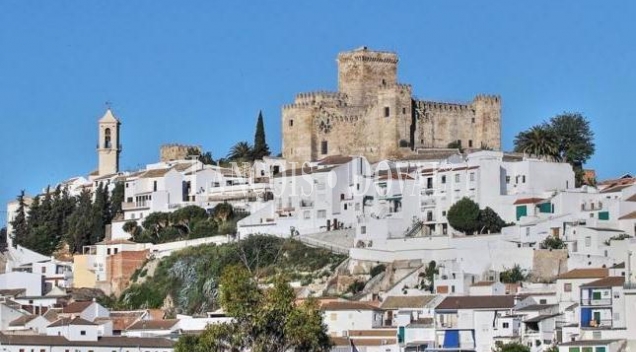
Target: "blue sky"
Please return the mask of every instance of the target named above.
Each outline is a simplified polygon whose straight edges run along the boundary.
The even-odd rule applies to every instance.
[[[268,141],[276,154],[280,149],[280,105],[291,102],[297,92],[336,88],[336,53],[365,45],[373,49],[396,51],[400,57],[399,77],[402,82],[411,84],[418,98],[468,102],[477,93],[501,94],[503,101],[503,146],[510,150],[516,133],[563,111],[579,111],[589,118],[596,135],[597,153],[587,164],[605,178],[632,171],[636,158],[626,145],[633,137],[636,89],[636,2],[549,1],[343,1],[160,1],[156,0],[88,1],[49,1],[7,0],[0,2],[0,129],[2,138],[0,184],[0,203],[12,199],[22,188],[33,194],[43,187],[75,175],[85,175],[96,168],[96,120],[103,114],[106,100],[112,102],[115,113],[122,121],[122,169],[132,169],[157,160],[160,144],[174,142],[198,144],[218,157],[225,155],[231,145],[240,140],[252,141],[258,110],[263,110]]]

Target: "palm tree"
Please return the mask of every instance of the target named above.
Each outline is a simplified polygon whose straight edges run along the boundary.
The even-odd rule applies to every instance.
[[[247,142],[243,141],[237,143],[231,148],[227,158],[232,161],[247,161],[251,159],[252,153],[252,147]]]
[[[529,130],[518,133],[514,141],[515,148],[513,149],[517,152],[520,152],[539,157],[547,157],[555,160],[559,160],[559,151],[556,137],[548,125],[544,124],[542,125],[534,126]]]

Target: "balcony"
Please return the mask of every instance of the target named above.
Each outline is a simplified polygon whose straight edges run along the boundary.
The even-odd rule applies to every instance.
[[[612,321],[611,319],[599,320],[593,320],[595,319],[586,322],[582,321],[581,322],[581,326],[582,328],[591,329],[611,329],[612,327]]]
[[[605,299],[595,299],[591,298],[593,299],[581,299],[581,305],[584,306],[611,306],[612,304],[612,299],[609,298]]]
[[[145,204],[145,203],[138,204],[134,202],[123,202],[122,205],[122,210],[126,211],[128,210],[145,209],[149,208],[149,204]]]

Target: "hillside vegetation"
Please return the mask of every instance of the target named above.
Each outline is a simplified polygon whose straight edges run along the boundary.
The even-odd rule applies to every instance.
[[[267,236],[255,235],[241,241],[217,246],[213,244],[187,248],[161,260],[152,274],[147,265],[135,274],[133,280],[137,280],[112,304],[120,309],[163,308],[173,313],[196,314],[218,309],[218,284],[220,275],[227,266],[239,264],[245,266],[262,283],[269,283],[278,272],[284,274],[291,280],[300,280],[305,283],[310,283],[313,279],[330,275],[338,264],[345,260],[346,256],[334,254],[326,250],[308,247],[298,241]]]

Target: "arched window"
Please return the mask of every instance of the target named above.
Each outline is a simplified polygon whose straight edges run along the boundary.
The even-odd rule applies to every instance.
[[[104,137],[104,148],[111,148],[111,132],[110,128],[106,128],[105,130]]]

